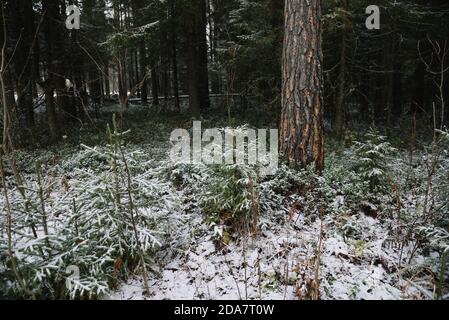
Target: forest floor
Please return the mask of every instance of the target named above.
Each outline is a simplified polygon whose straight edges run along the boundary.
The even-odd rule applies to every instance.
[[[154,258],[158,263],[150,280],[150,295],[144,292],[141,276],[134,276],[123,284],[120,289],[109,297],[113,299],[300,299],[320,298],[325,299],[431,299],[430,291],[424,287],[433,286],[432,274],[423,275],[419,269],[409,278],[402,276],[415,266],[422,265],[428,260],[421,251],[415,252],[414,241],[403,245],[391,236],[391,227],[393,223],[390,219],[380,219],[371,217],[362,212],[325,216],[320,219],[318,212],[307,212],[297,204],[305,200],[293,197],[287,202],[290,207],[280,213],[261,217],[262,231],[256,235],[238,235],[225,245],[217,245],[217,230],[204,215],[195,203],[190,203],[181,220],[184,225],[172,231],[179,233],[174,238],[190,239],[177,248],[168,241]],[[332,211],[337,212],[345,206],[345,197],[339,194],[332,203]],[[439,256],[437,252],[425,254]],[[406,262],[401,267],[400,261]]]
[[[414,283],[404,279],[398,274],[396,266],[399,260],[400,248],[386,248],[384,245],[388,237],[387,226],[374,219],[363,215],[342,217],[340,221],[335,221],[331,218],[320,220],[305,216],[303,212],[296,212],[284,224],[275,222],[258,236],[257,240],[250,239],[230,244],[224,249],[217,250],[212,232],[206,223],[197,220],[204,233],[192,242],[187,250],[181,250],[177,255],[175,247],[160,260],[161,266],[153,274],[150,280],[151,292],[149,296],[145,295],[141,276],[134,277],[122,285],[119,290],[108,298],[115,299],[271,299],[280,300],[309,299],[312,293],[317,269],[317,249],[320,238],[322,221],[323,235],[318,272],[320,299],[421,299],[422,295]],[[363,227],[365,240],[351,241],[345,240],[339,233],[339,228],[349,221]],[[414,259],[425,260],[424,256],[416,255]],[[412,248],[408,247],[405,251],[408,256]]]
[[[298,174],[283,166],[276,177],[261,182],[257,189],[260,208],[256,229],[237,228],[235,224],[246,224],[246,220],[231,221],[226,212],[234,210],[234,216],[252,207],[254,203],[246,198],[240,203],[228,203],[228,199],[218,199],[235,177],[227,171],[218,173],[207,168],[189,168],[172,166],[168,159],[170,131],[178,127],[192,127],[188,121],[170,118],[151,117],[145,108],[133,106],[122,127],[131,127],[129,138],[124,145],[124,153],[130,157],[130,166],[140,167],[133,174],[138,195],[134,200],[139,213],[154,222],[150,231],[155,240],[147,251],[149,261],[147,269],[150,292],[145,293],[142,272],[127,273],[112,290],[103,290],[102,299],[374,299],[433,299],[440,285],[440,297],[448,298],[448,283],[445,273],[444,252],[449,246],[449,232],[438,238],[438,247],[430,239],[425,242],[430,245],[419,245],[414,234],[400,231],[408,226],[394,213],[397,198],[394,192],[384,195],[358,194],[364,183],[362,178],[347,181],[349,173],[343,167],[347,162],[347,154],[329,152],[329,166],[343,166],[326,177],[308,177],[308,173]],[[78,132],[67,135],[65,145],[45,150],[23,151],[18,154],[19,167],[28,169],[24,179],[35,182],[37,174],[30,168],[35,161],[42,163],[49,202],[47,212],[52,230],[57,230],[61,213],[70,210],[72,193],[81,199],[83,190],[91,190],[94,197],[105,181],[112,180],[110,168],[103,161],[99,149],[87,145],[101,145],[102,138],[96,133]],[[401,212],[412,215],[424,198],[420,196],[413,199],[410,192],[401,196]],[[246,195],[249,180],[242,176],[237,185],[230,185]],[[10,201],[19,203],[20,193],[11,189]],[[203,205],[208,196],[215,197],[213,209]],[[319,187],[293,187],[293,180]],[[87,213],[94,208],[89,205],[76,205]],[[109,108],[104,115],[109,118],[116,108]],[[22,239],[16,243],[21,247],[30,247]],[[445,231],[434,224],[432,230]],[[96,179],[104,173],[105,180]],[[218,179],[214,174],[223,174]]]

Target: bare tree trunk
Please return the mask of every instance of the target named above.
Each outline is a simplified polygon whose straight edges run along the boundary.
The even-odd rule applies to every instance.
[[[282,111],[280,137],[280,147],[281,151],[292,165],[297,165],[304,167],[313,164],[320,173],[324,168],[323,107],[322,82],[322,62],[321,29],[320,23],[321,17],[321,11],[320,0],[301,1],[295,0],[286,0],[285,13],[285,28],[283,58]]]
[[[422,114],[424,107],[424,102],[425,100],[423,92],[425,88],[425,69],[424,64],[420,61],[418,61],[412,78],[414,86],[413,88],[412,105],[412,114]]]
[[[119,97],[120,103],[122,108],[125,109],[128,107],[128,90],[126,78],[126,64],[125,66],[126,55],[123,53],[119,53],[119,57],[117,58],[118,72],[118,81]]]
[[[403,110],[403,105],[402,84],[402,73],[401,69],[402,67],[401,63],[397,59],[396,62],[394,66],[394,74],[393,95],[393,116],[397,119],[402,114]]]
[[[59,140],[59,127],[57,124],[57,117],[55,103],[54,94],[54,90],[50,85],[46,84],[42,84],[42,87],[44,92],[46,104],[46,108],[47,118],[49,128],[50,138],[52,142]]]
[[[104,89],[105,97],[108,99],[110,99],[111,90],[110,79],[109,63],[107,60],[103,69],[104,77]]]
[[[18,127],[17,120],[16,122],[17,117],[15,113],[16,107],[16,103],[14,95],[14,88],[12,83],[11,76],[9,70],[2,69],[4,70],[1,73],[1,88],[2,98],[1,105],[3,109],[3,142],[5,150],[13,150],[15,146]]]
[[[59,140],[59,134],[60,130],[57,118],[54,94],[56,87],[61,86],[60,71],[60,64],[61,64],[58,47],[59,43],[59,26],[55,27],[55,20],[60,22],[60,14],[59,1],[49,0],[43,0],[43,7],[44,17],[43,26],[46,46],[45,47],[47,71],[47,78],[41,85],[45,93],[47,117],[51,141],[54,142]]]
[[[394,82],[394,63],[395,45],[393,39],[389,38],[385,46],[384,51],[384,68],[387,73],[386,74],[384,80],[384,85],[382,97],[383,97],[383,105],[385,109],[387,127],[390,127],[392,123],[393,96]]]
[[[161,56],[162,62],[162,90],[164,97],[164,106],[167,111],[167,109],[169,101],[169,94],[170,90],[169,85],[170,87],[169,74],[169,62],[166,55]],[[166,39],[166,37],[163,38]]]
[[[140,45],[139,49],[140,65],[141,70],[140,71],[141,78],[140,82],[141,100],[142,105],[147,105],[148,101],[147,79],[147,64],[146,49],[145,44],[143,41]]]
[[[33,20],[34,14],[31,0],[16,0],[11,3],[11,13],[14,17],[11,19],[12,29],[13,43],[17,44],[17,49],[15,50],[14,63],[14,75],[17,91],[18,111],[23,117],[18,117],[25,119],[25,123],[20,124],[23,129],[34,126],[34,115],[32,97],[32,86],[34,78],[32,74],[32,64],[33,40],[35,33]]]
[[[206,5],[205,0],[193,0],[186,10],[184,27],[185,29],[186,42],[188,79],[190,100],[190,108],[192,116],[199,118],[202,109],[206,109],[210,107],[209,92],[208,67],[208,54],[206,30],[207,23],[206,10]]]
[[[172,56],[173,81],[173,85],[174,105],[176,111],[180,112],[179,87],[177,54],[177,50],[176,43],[177,39],[176,32],[176,13],[175,0],[170,0],[170,5],[171,25],[170,36]]]
[[[130,95],[134,95],[134,89],[136,84],[135,77],[134,58],[133,50],[129,49],[125,50],[127,51],[129,59],[128,61],[124,60],[127,62],[127,68],[125,69],[124,70],[128,80],[128,86],[130,94]]]
[[[208,55],[207,34],[206,30],[207,26],[207,19],[206,0],[197,0],[197,7],[198,17],[196,26],[197,30],[197,40],[198,46],[197,50],[198,60],[198,87],[199,91],[200,107],[203,109],[207,109],[210,107],[209,88],[208,63]]]
[[[159,104],[159,81],[156,68],[156,65],[152,59],[150,63],[151,69],[151,73],[152,91],[153,105],[156,106],[160,105]]]
[[[344,124],[344,115],[343,106],[345,95],[346,81],[346,32],[345,27],[343,27],[342,34],[341,46],[340,57],[340,65],[338,81],[338,88],[337,101],[335,109],[335,131],[338,137],[342,136]]]
[[[197,73],[198,71],[196,67],[196,57],[194,45],[189,41],[187,49],[187,60],[188,80],[189,96],[189,100],[190,112],[193,117],[199,118],[201,113],[201,108],[199,100],[199,96],[197,79],[198,78]]]

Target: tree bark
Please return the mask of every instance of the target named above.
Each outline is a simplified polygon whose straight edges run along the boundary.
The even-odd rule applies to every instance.
[[[206,30],[207,23],[206,8],[205,0],[193,0],[185,11],[185,31],[187,58],[187,64],[189,91],[190,98],[189,102],[192,116],[199,118],[202,109],[206,109],[210,107],[209,90],[208,63],[208,54]]]
[[[23,116],[18,117],[25,119],[25,123],[19,124],[24,128],[29,128],[34,126],[34,116],[32,96],[33,80],[32,68],[33,56],[33,41],[35,33],[33,5],[31,0],[18,0],[10,2],[12,6],[11,11],[12,17],[11,21],[13,41],[13,45],[17,45],[14,58],[14,75],[17,91],[18,112]]]
[[[159,82],[156,67],[155,61],[154,63],[153,59],[150,63],[151,69],[151,74],[152,92],[153,104],[154,106],[158,106],[159,104]]]
[[[110,99],[111,90],[110,83],[110,78],[109,63],[107,60],[103,68],[104,80],[104,89],[105,97],[108,99]]]
[[[420,61],[418,61],[413,75],[412,77],[413,85],[412,108],[412,114],[421,114],[424,109],[424,102],[425,100],[423,92],[425,88],[425,69],[424,64]]]
[[[324,148],[323,123],[322,66],[321,28],[320,22],[321,18],[321,7],[320,0],[301,1],[297,0],[286,0],[285,11],[283,62],[282,107],[280,138],[280,146],[281,152],[287,159],[291,165],[303,167],[314,165],[317,171],[322,172],[324,168]]]
[[[342,137],[343,130],[344,126],[344,113],[343,108],[344,100],[346,92],[346,37],[346,30],[343,26],[342,35],[340,57],[340,66],[338,80],[338,87],[337,100],[335,110],[335,131],[338,137]]]
[[[208,55],[207,34],[206,30],[207,24],[207,14],[206,4],[205,0],[197,0],[198,19],[197,22],[197,33],[198,37],[197,41],[198,45],[197,51],[198,59],[198,81],[199,91],[200,105],[202,109],[207,109],[210,107],[209,88],[208,65]]]
[[[395,45],[393,39],[389,38],[385,46],[384,53],[384,67],[387,73],[384,78],[383,99],[383,105],[385,109],[387,126],[390,127],[392,123],[392,118],[394,102],[393,97],[394,99],[394,65]]]
[[[402,77],[403,77],[401,69],[402,69],[402,66],[400,61],[396,60],[396,62],[394,68],[394,74],[393,95],[393,117],[396,119],[402,115],[403,111],[403,102],[402,81]]]
[[[147,64],[146,49],[145,44],[143,41],[140,45],[139,49],[140,65],[141,70],[140,71],[141,78],[140,82],[141,100],[142,105],[147,105],[148,101],[147,79]]]
[[[174,106],[176,111],[180,113],[179,87],[177,53],[177,48],[176,44],[177,40],[176,29],[176,13],[175,0],[170,0],[171,29],[170,32],[171,47],[172,55],[173,83]]]
[[[47,117],[51,141],[54,142],[60,139],[59,134],[60,130],[59,123],[57,120],[56,105],[54,94],[56,88],[60,86],[65,81],[60,79],[61,71],[61,60],[59,45],[59,28],[62,28],[62,23],[60,15],[59,1],[51,0],[42,0],[44,16],[43,28],[45,39],[45,52],[47,72],[47,79],[40,84],[45,93]],[[55,21],[61,22],[61,25],[55,25]]]

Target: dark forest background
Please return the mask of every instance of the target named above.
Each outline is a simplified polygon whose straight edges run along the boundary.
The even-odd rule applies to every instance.
[[[60,140],[71,128],[91,122],[93,112],[108,103],[119,103],[125,109],[131,104],[159,106],[162,111],[197,118],[219,113],[230,118],[254,114],[271,119],[280,118],[281,68],[283,32],[283,0],[231,0],[106,1],[102,0],[67,1],[53,0],[3,0],[0,44],[4,42],[3,53],[2,83],[6,92],[5,103],[10,112],[10,124],[6,128],[14,148],[39,143],[52,143]],[[433,127],[434,121],[447,123],[449,115],[435,99],[448,98],[449,81],[441,81],[441,73],[448,64],[448,10],[446,1],[376,1],[381,10],[381,30],[367,30],[365,26],[365,9],[372,1],[343,1],[323,1],[323,29],[325,130],[343,138],[353,127],[374,125],[382,129],[393,128],[405,120],[409,123],[415,116],[427,126]],[[73,3],[81,8],[81,29],[68,30],[65,26],[66,7]]]

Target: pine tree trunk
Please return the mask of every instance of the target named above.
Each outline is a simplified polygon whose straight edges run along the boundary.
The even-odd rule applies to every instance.
[[[384,78],[384,85],[382,97],[383,97],[383,106],[385,110],[387,127],[390,127],[392,123],[392,117],[394,85],[394,63],[395,45],[393,39],[389,38],[385,46],[384,53],[384,68],[387,73]]]
[[[57,118],[55,103],[54,94],[54,89],[49,85],[45,85],[43,86],[44,96],[45,94],[46,107],[47,119],[49,128],[50,138],[52,142],[59,140],[59,132],[60,130],[58,125]]]
[[[169,103],[170,88],[169,65],[169,60],[170,56],[169,49],[168,33],[166,29],[161,32],[161,54],[160,58],[161,64],[161,75],[162,79],[161,83],[162,87],[162,93],[164,97],[164,106],[165,110],[167,110]]]
[[[190,112],[193,117],[198,118],[200,117],[201,111],[198,93],[197,88],[197,71],[194,66],[195,65],[194,60],[194,52],[192,52],[192,48],[189,47],[187,54],[188,58],[187,66],[188,72],[188,80],[189,96],[189,100]]]
[[[190,112],[193,117],[199,118],[201,113],[201,109],[199,97],[198,82],[199,75],[198,77],[197,59],[198,59],[196,47],[195,16],[193,13],[189,12],[186,23],[185,27],[186,35],[186,56],[188,79],[189,98],[189,102]]]
[[[142,105],[147,105],[148,101],[147,79],[147,63],[146,50],[145,43],[141,42],[139,50],[140,64],[141,71],[140,69],[141,79],[140,87],[141,91],[141,101]]]
[[[74,108],[73,99],[73,95],[67,89],[66,84],[66,80],[69,76],[70,72],[73,67],[71,56],[72,52],[68,47],[69,43],[66,39],[69,39],[69,35],[68,31],[65,27],[65,20],[61,14],[66,12],[66,4],[64,0],[60,0],[58,1],[54,1],[56,6],[53,20],[49,22],[53,24],[54,33],[56,41],[54,45],[54,54],[55,70],[58,70],[54,74],[55,89],[57,98],[56,101],[56,105],[61,114],[61,119],[65,121],[65,123],[75,121],[77,118],[76,108]],[[56,22],[57,27],[55,27],[55,20]]]
[[[135,93],[135,77],[134,60],[133,51],[128,49],[125,50],[128,54],[129,59],[127,64],[127,68],[125,69],[125,73],[127,76],[128,82],[128,86],[130,94],[132,97]]]
[[[342,34],[341,46],[340,57],[340,65],[338,81],[338,88],[337,101],[335,111],[335,131],[338,137],[342,136],[344,124],[344,115],[343,106],[345,95],[345,90],[346,86],[345,82],[346,78],[346,31],[343,27]]]
[[[177,40],[176,29],[176,13],[175,0],[170,0],[171,27],[170,36],[172,56],[173,82],[174,105],[176,111],[180,112],[179,87],[178,71],[177,52],[177,48],[176,44]]]
[[[197,41],[198,45],[197,51],[198,59],[197,57],[198,67],[198,81],[200,105],[201,109],[207,109],[210,107],[209,88],[208,63],[208,55],[207,34],[206,30],[207,26],[206,1],[204,0],[197,0],[197,6],[198,18],[196,28],[197,26],[197,35],[198,37]]]
[[[18,130],[17,116],[15,112],[16,108],[16,103],[14,93],[14,87],[12,81],[11,75],[8,69],[7,69],[0,73],[0,84],[1,86],[0,90],[1,98],[0,105],[3,109],[2,108],[2,113],[3,144],[6,144],[2,147],[10,151],[14,149],[17,140]]]
[[[25,123],[20,124],[22,128],[28,128],[34,126],[34,116],[32,96],[32,86],[33,82],[32,67],[32,56],[30,53],[33,47],[33,39],[35,32],[33,21],[34,14],[31,0],[16,0],[11,2],[12,8],[11,12],[12,16],[11,23],[11,34],[14,38],[12,42],[17,45],[14,58],[14,77],[16,81],[18,109],[19,113],[24,116]]]
[[[141,98],[141,87],[143,78],[141,78],[141,73],[139,69],[140,60],[139,59],[138,51],[140,51],[140,45],[138,49],[139,50],[135,50],[133,56],[134,56],[135,84],[135,88],[137,95],[138,98]]]
[[[190,99],[189,99],[191,114],[198,119],[202,110],[209,108],[210,104],[209,95],[208,58],[207,38],[206,31],[207,21],[205,0],[193,0],[190,4],[186,11],[185,22],[185,30],[187,58],[187,64],[189,91]]]
[[[59,32],[58,28],[63,25],[55,27],[55,21],[61,21],[59,3],[59,1],[51,0],[42,0],[44,16],[43,28],[45,39],[45,52],[47,68],[47,78],[41,85],[45,93],[47,117],[51,141],[54,142],[59,140],[59,131],[60,133],[59,123],[57,119],[56,106],[54,95],[54,92],[57,87],[61,85],[61,79],[59,79],[60,71],[61,70],[60,65],[61,64],[58,46],[59,44]]]
[[[280,146],[281,152],[292,165],[304,167],[312,164],[320,173],[324,168],[323,107],[322,82],[322,62],[321,29],[320,23],[321,17],[320,0],[301,1],[297,0],[286,0],[285,13],[283,64],[282,107],[280,138]]]
[[[99,72],[96,66],[92,65],[90,65],[89,78],[89,91],[91,100],[93,104],[97,106],[100,103],[101,99],[101,77]]]
[[[126,109],[128,106],[128,91],[126,77],[126,70],[125,59],[121,53],[118,59],[118,80],[119,96],[120,104],[123,109]]]
[[[402,74],[401,67],[402,69],[401,62],[397,59],[394,68],[394,74],[393,95],[393,115],[395,119],[402,115],[403,109],[403,105],[402,84]]]
[[[110,99],[111,88],[110,81],[109,62],[107,60],[103,69],[104,77],[104,85],[105,97],[108,99]]]
[[[425,99],[423,91],[425,87],[425,69],[424,64],[420,61],[418,61],[412,79],[414,85],[413,89],[412,104],[412,114],[420,114],[423,112],[424,104]]]
[[[159,82],[155,63],[153,62],[155,61],[151,61],[151,74],[152,92],[153,104],[154,106],[158,106],[159,104]]]

